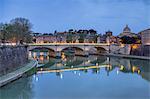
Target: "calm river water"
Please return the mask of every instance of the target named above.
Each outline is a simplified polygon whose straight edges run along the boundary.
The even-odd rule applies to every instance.
[[[46,64],[42,68],[38,68],[38,70],[36,74],[26,77],[24,77],[5,86],[0,89],[0,99],[150,99],[150,65],[149,61],[144,60],[121,58],[101,56],[95,56],[91,55],[88,57],[73,56],[69,57],[64,57],[60,59],[49,58],[46,54],[42,55],[38,54],[40,55],[35,58],[39,58],[39,63]]]

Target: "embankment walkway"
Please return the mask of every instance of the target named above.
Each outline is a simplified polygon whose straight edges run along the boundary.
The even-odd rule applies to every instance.
[[[22,77],[23,74],[27,72],[33,68],[37,66],[37,61],[33,60],[29,62],[30,63],[24,64],[26,65],[12,72],[7,74],[0,77],[0,87],[1,87],[21,77]]]

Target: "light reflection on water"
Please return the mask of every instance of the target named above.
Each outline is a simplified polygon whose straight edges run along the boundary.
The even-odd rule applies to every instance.
[[[150,95],[150,65],[149,61],[143,60],[132,59],[101,56],[97,56],[81,57],[77,56],[73,57],[66,57],[61,59],[57,59],[42,55],[36,56],[37,57],[44,57],[39,59],[40,62],[42,58],[42,63],[46,63],[44,67],[43,68],[39,68],[37,74],[35,74],[31,76],[22,78],[0,89],[0,99],[101,99],[99,98],[106,99],[149,99]]]

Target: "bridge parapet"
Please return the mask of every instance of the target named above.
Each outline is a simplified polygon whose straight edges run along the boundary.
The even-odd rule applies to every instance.
[[[33,44],[28,44],[30,50],[33,48],[41,47],[45,47],[53,49],[55,51],[60,51],[65,48],[70,47],[77,47],[83,50],[84,50],[88,51],[90,48],[95,47],[101,47],[105,49],[105,50],[109,50],[108,49],[109,44],[105,43],[31,43]]]
[[[27,45],[32,46],[55,46],[53,45],[62,46],[60,45],[67,46],[65,45],[69,46],[73,45],[77,45],[80,46],[78,45],[85,46],[87,45],[92,46],[109,46],[109,44],[107,43],[31,43]]]

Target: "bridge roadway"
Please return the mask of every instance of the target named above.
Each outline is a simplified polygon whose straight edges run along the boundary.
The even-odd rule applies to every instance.
[[[92,48],[101,48],[105,50],[109,50],[109,44],[105,43],[31,43],[33,44],[28,44],[29,47],[27,48],[30,50],[37,48],[42,48],[40,47],[47,48],[48,48],[54,51],[62,51],[62,50],[67,48],[70,47],[74,47],[84,51],[87,51],[91,49]]]
[[[92,45],[97,46],[109,46],[109,43],[31,43],[27,45],[32,46],[46,46],[44,45],[49,46],[58,45],[56,46],[60,45],[64,45],[62,46],[69,45],[82,45],[82,46],[86,45],[90,45],[94,46]]]

